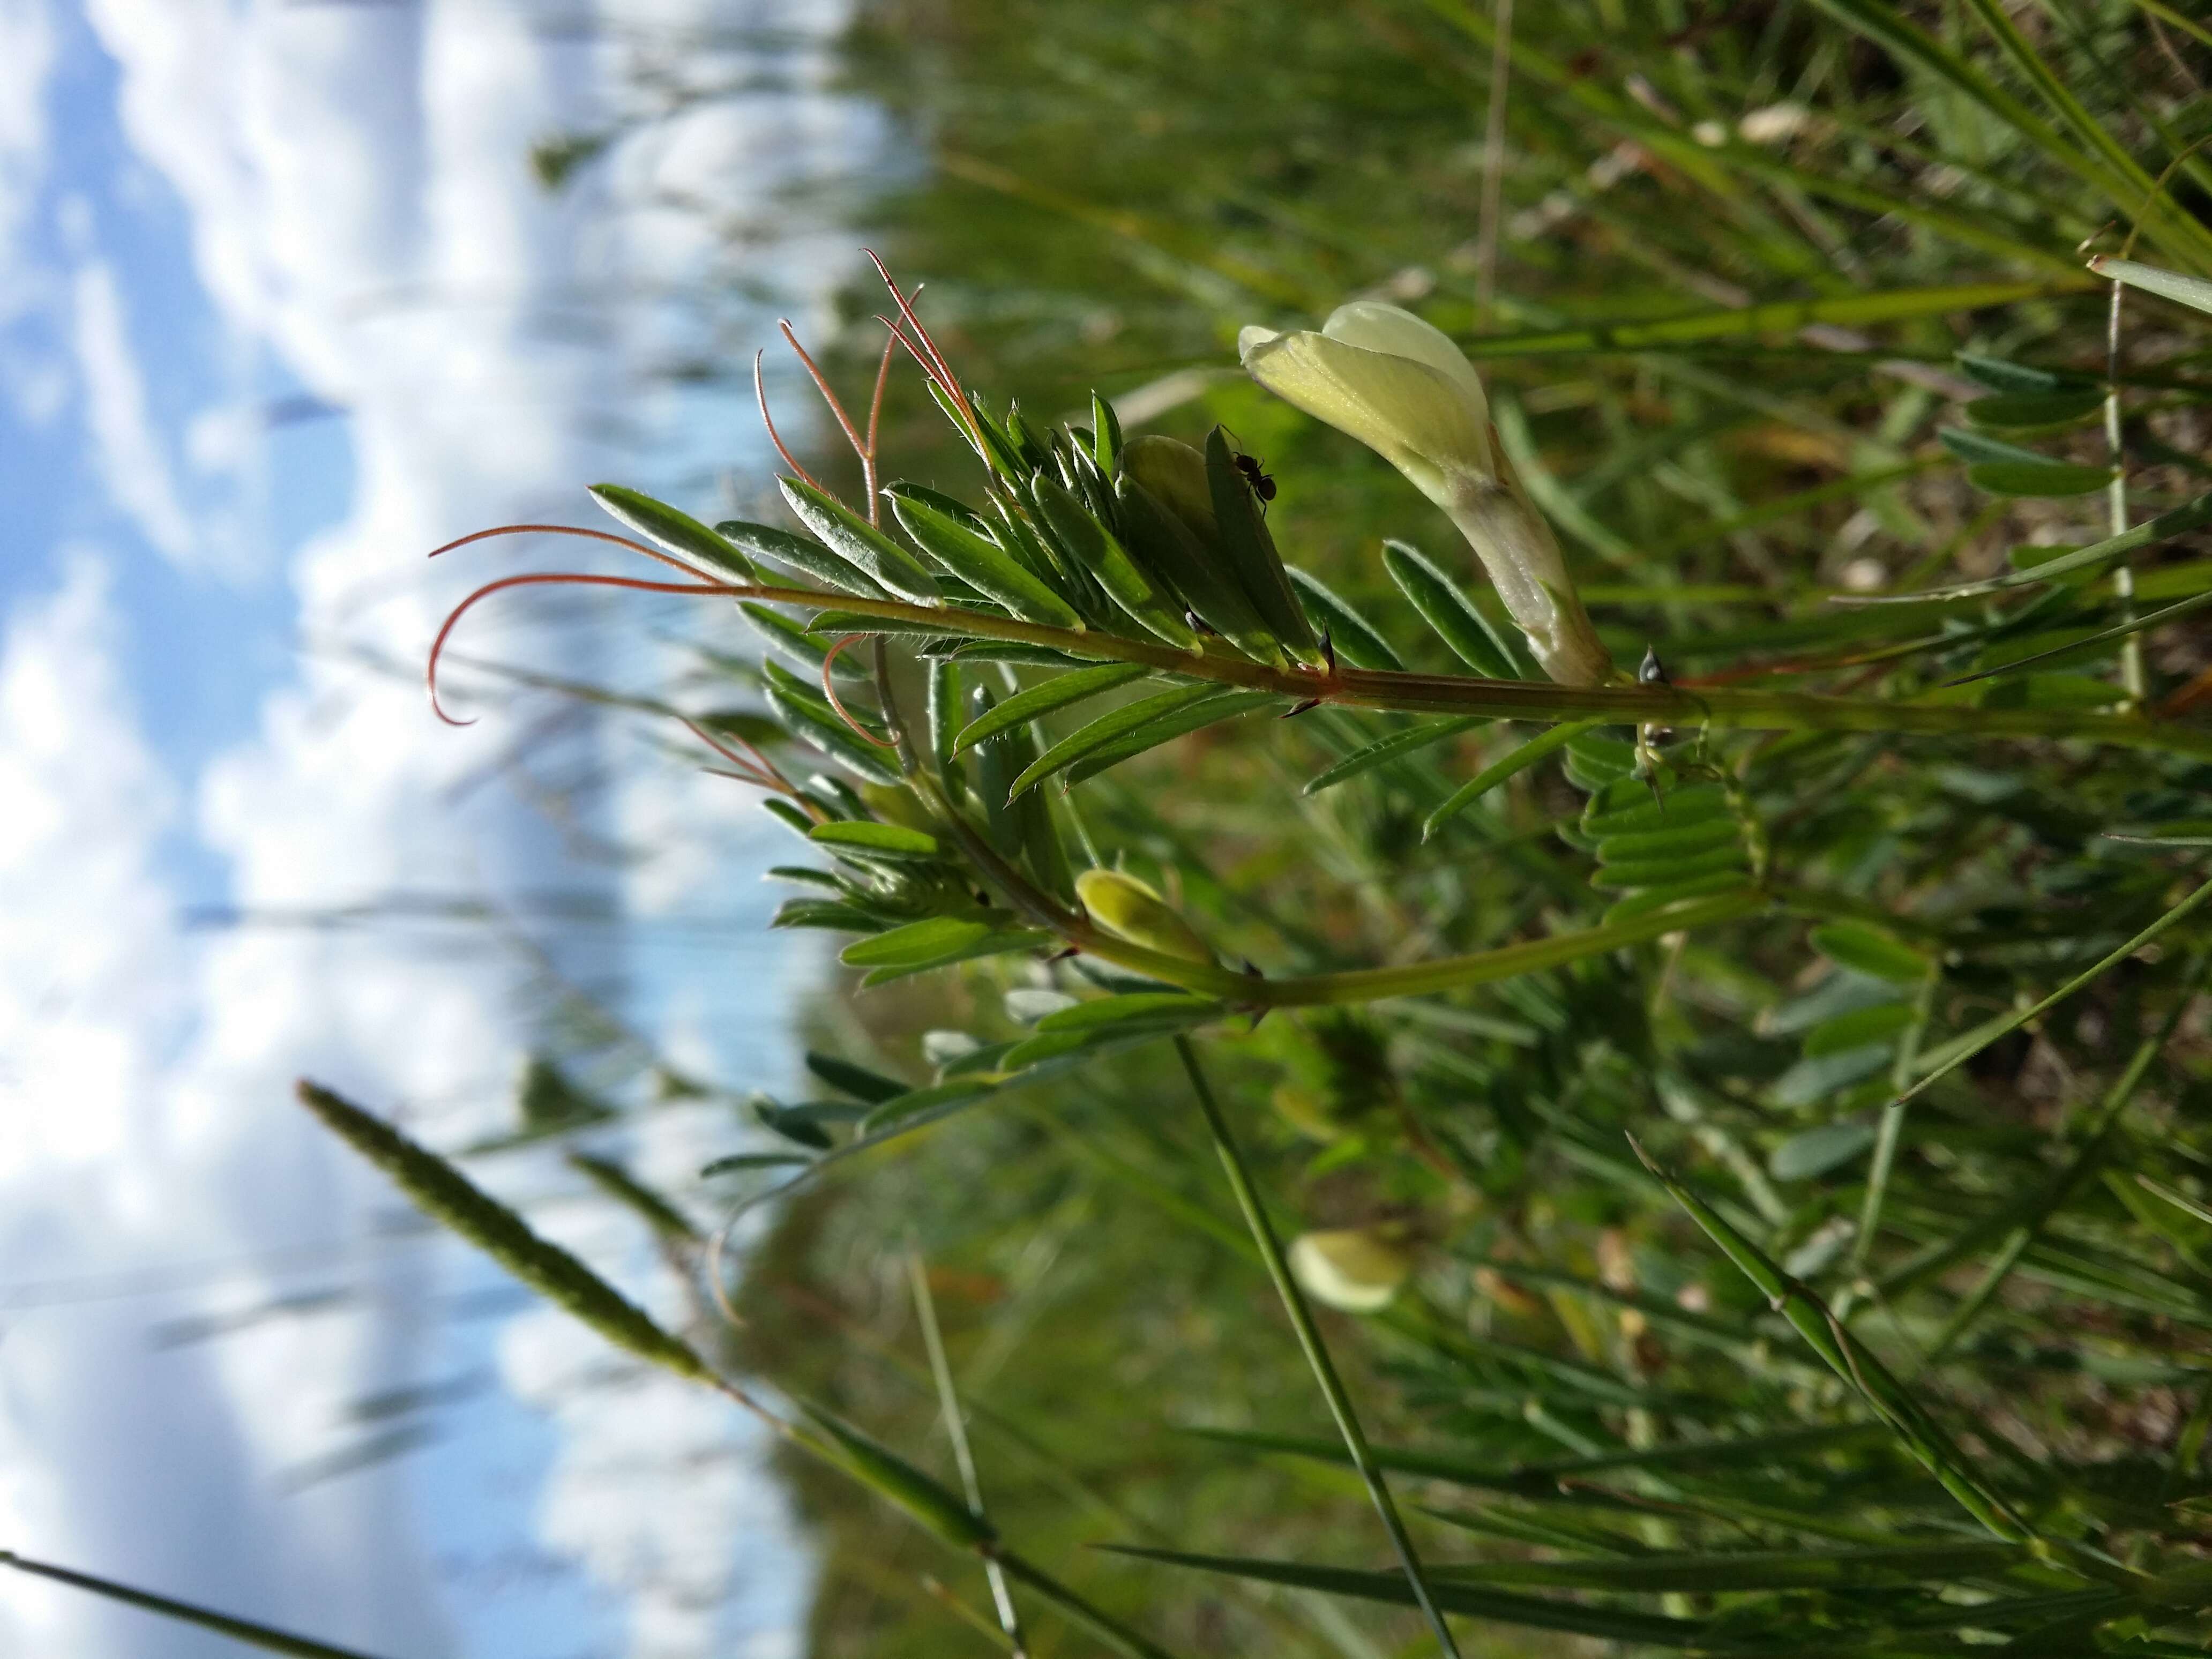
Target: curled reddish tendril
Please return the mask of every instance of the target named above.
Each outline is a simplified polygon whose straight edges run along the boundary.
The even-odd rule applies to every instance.
[[[474,590],[449,613],[434,641],[426,667],[426,683],[433,711],[443,722],[458,727],[475,724],[474,720],[458,720],[447,714],[438,702],[437,673],[441,653],[453,630],[461,617],[481,600],[507,588],[535,585],[568,585],[611,586],[633,591],[703,596],[744,594],[753,590],[737,585],[714,582],[675,583],[595,574],[566,572],[562,573],[528,573],[497,579]]]
[[[670,554],[635,540],[599,530],[580,526],[554,524],[520,523],[492,527],[467,534],[432,550],[427,556],[434,557],[463,546],[488,538],[525,533],[550,533],[602,541],[627,549],[695,576],[703,574],[696,567]]]
[[[763,371],[763,352],[756,351],[755,376],[757,398],[764,425],[774,446],[787,467],[799,477],[819,492],[828,493],[813,476],[797,461],[781,439],[774,423],[766,395]]]
[[[838,655],[848,647],[869,636],[860,634],[852,634],[842,637],[830,647],[823,659],[821,670],[821,683],[825,696],[841,720],[863,740],[883,749],[896,749],[896,742],[878,738],[866,729],[846,708],[835,688],[832,678],[832,668]]]

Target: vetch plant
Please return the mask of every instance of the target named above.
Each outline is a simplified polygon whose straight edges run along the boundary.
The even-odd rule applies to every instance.
[[[1882,697],[1615,676],[1549,529],[1503,461],[1479,377],[1447,337],[1402,310],[1364,303],[1340,309],[1321,333],[1245,336],[1242,356],[1261,384],[1374,447],[1455,519],[1551,684],[1524,680],[1481,603],[1414,548],[1392,544],[1383,567],[1416,616],[1472,674],[1412,673],[1377,623],[1281,555],[1249,460],[1218,425],[1200,448],[1158,434],[1125,435],[1103,398],[1088,424],[1044,432],[968,389],[896,285],[877,402],[894,346],[906,349],[984,471],[971,500],[897,480],[848,505],[792,464],[784,497],[807,534],[738,520],[708,527],[672,507],[612,485],[595,492],[683,581],[591,576],[504,577],[464,601],[433,646],[430,675],[454,623],[485,595],[531,580],[574,580],[737,600],[772,651],[757,674],[770,725],[693,720],[692,727],[828,865],[780,872],[809,889],[777,921],[860,935],[842,954],[866,988],[964,963],[1029,959],[1056,985],[1010,1039],[963,1041],[918,1085],[823,1058],[814,1069],[856,1102],[757,1103],[759,1121],[794,1145],[795,1176],[739,1204],[728,1220],[884,1146],[1012,1093],[1170,1039],[1246,1224],[1398,1561],[1395,1576],[1340,1574],[1148,1549],[1156,1559],[1415,1605],[1446,1653],[1453,1608],[1601,1635],[1703,1647],[1686,1620],[1576,1619],[1431,1572],[1322,1338],[1311,1301],[1443,1346],[1397,1222],[1302,1231],[1286,1249],[1195,1050],[1195,1033],[1304,1006],[1358,1006],[1502,982],[1733,926],[1803,921],[1817,949],[1857,974],[1933,984],[1932,960],[1884,931],[1881,913],[1775,852],[1775,804],[1752,786],[1759,750],[1729,745],[1731,733],[1916,733],[2113,744],[2172,757],[2212,756],[2212,735],[2186,723],[2104,712],[2098,699]],[[1229,953],[1096,838],[1075,791],[1140,754],[1261,708],[1288,717],[1328,708],[1429,714],[1344,755],[1306,786],[1334,790],[1504,718],[1552,723],[1480,765],[1426,812],[1425,834],[1446,830],[1516,778],[1559,757],[1585,801],[1564,837],[1592,860],[1597,921],[1450,956],[1283,975]],[[1668,1187],[1973,1523],[2068,1583],[2096,1582],[2095,1551],[2040,1522],[1935,1421],[1844,1322],[1856,1305],[1793,1288],[1840,1249],[1814,1238],[1781,1262],[1680,1183]],[[2008,1033],[2190,922],[2210,886],[2176,903],[2160,896],[2135,935],[2038,1003],[1936,1043],[1887,994],[1838,1001],[1803,1063],[1808,1078],[1878,1056],[1890,1068],[1882,1131],[1826,1127],[1775,1152],[1775,1179],[1802,1180],[1879,1146],[1860,1224],[1867,1237],[1894,1221],[1883,1200],[1909,1103]],[[1918,649],[1944,665],[2074,605],[2081,589],[2057,583],[2212,520],[2203,496],[2100,542],[2000,578],[1929,591],[1917,602],[1956,619]],[[810,357],[805,361],[875,487],[876,430],[858,431]],[[809,748],[846,775],[795,779],[762,744]],[[1457,1179],[1455,1158],[1408,1119],[1407,1138],[1431,1168]],[[1020,1629],[1005,1560],[993,1555],[993,1595],[1009,1637]],[[1573,1366],[1558,1374],[1619,1403],[1643,1395]],[[1972,678],[2001,684],[2047,655],[2027,651]],[[2130,635],[2123,622],[2078,642]]]

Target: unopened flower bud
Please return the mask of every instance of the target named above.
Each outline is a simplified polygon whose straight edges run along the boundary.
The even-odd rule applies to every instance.
[[[1075,890],[1085,909],[1101,928],[1118,938],[1159,953],[1213,966],[1216,955],[1187,921],[1146,883],[1120,872],[1093,868],[1075,878]]]
[[[1172,513],[1194,535],[1201,547],[1212,548],[1218,540],[1217,523],[1204,453],[1190,445],[1165,435],[1147,434],[1127,439],[1123,450],[1123,471]]]

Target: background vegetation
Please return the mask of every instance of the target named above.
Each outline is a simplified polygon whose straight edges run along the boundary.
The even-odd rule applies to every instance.
[[[1272,522],[1286,555],[1362,605],[1415,666],[1458,665],[1383,575],[1378,544],[1396,535],[1464,569],[1446,526],[1383,465],[1229,370],[1238,325],[1305,323],[1362,292],[1413,305],[1478,351],[1506,444],[1560,527],[1606,639],[1625,663],[1652,643],[1677,678],[1874,657],[1826,684],[1899,696],[2112,621],[2109,586],[2081,589],[2004,641],[1924,646],[1965,626],[1956,609],[1839,610],[1827,597],[2004,571],[2015,548],[2097,540],[2105,498],[1992,495],[1937,435],[1960,428],[2100,465],[2100,400],[2043,433],[1977,425],[1962,350],[2101,379],[2110,302],[2077,250],[2117,249],[2142,204],[2083,175],[2098,149],[2068,100],[2154,176],[2205,130],[2210,55],[2184,19],[2133,5],[2015,9],[2000,26],[1972,6],[1524,6],[1513,26],[1493,279],[1486,283],[1486,130],[1497,46],[1486,7],[875,6],[854,37],[855,78],[911,125],[933,178],[879,204],[884,252],[968,381],[1048,420],[1080,413],[1093,386],[1158,410],[1144,424],[1194,441],[1223,421],[1281,483]],[[2206,1059],[2188,926],[1951,1074],[1905,1114],[1876,1234],[1861,1240],[1871,1146],[1905,1047],[1926,1054],[2086,968],[2185,893],[2187,860],[2100,834],[2188,835],[2205,812],[2200,766],[2047,744],[1810,735],[1731,745],[1781,867],[1880,918],[1921,964],[1869,975],[1821,954],[1812,915],[1758,922],[1440,998],[1268,1020],[1206,1044],[1286,1226],[1402,1223],[1421,1267],[1389,1320],[1331,1324],[1376,1439],[1455,1462],[1473,1483],[1404,1486],[1461,1523],[1423,1534],[1432,1555],[1467,1563],[1961,1540],[1979,1529],[1880,1437],[1638,1474],[1627,1449],[1872,1418],[1633,1162],[1629,1128],[1826,1294],[1996,1480],[2146,1571],[2185,1567],[2203,1404],[2203,1224],[2137,1181],[2194,1194]],[[1000,1522],[1180,1650],[1389,1652],[1424,1642],[1413,1618],[1084,1555],[1106,1539],[1382,1569],[1389,1552],[1348,1469],[1194,1440],[1198,1424],[1329,1440],[1328,1420],[1237,1222],[1172,1052],[1163,1042],[1042,1084],[864,1164],[790,1208],[744,1290],[764,1368],[942,1458],[902,1263],[909,1237],[925,1255]],[[1574,781],[1540,768],[1424,842],[1422,816],[1516,738],[1486,729],[1315,796],[1301,787],[1378,727],[1326,711],[1216,726],[1079,787],[1091,837],[1168,890],[1224,951],[1285,973],[1467,951],[1595,918]],[[822,1652],[981,1645],[922,1585],[932,1547],[846,1485],[808,1484],[832,1552],[817,1630]],[[2138,520],[2201,490],[2200,332],[2185,313],[2134,296],[2123,318],[2130,512]],[[920,1079],[927,1030],[1013,1036],[1000,994],[1046,980],[1018,963],[843,998],[822,1012],[822,1044]],[[1876,1617],[1914,1629],[1864,1651],[1954,1646],[1966,1602],[2023,1589],[1970,1576],[1905,1589],[1845,1568],[1844,1583],[1766,1595],[1736,1616],[1802,1650]],[[885,443],[896,472],[972,493],[975,464],[910,381],[895,381]],[[2149,636],[2154,699],[2204,666],[2203,635],[2183,625]],[[2112,645],[2002,696],[2056,702],[2120,672]],[[2203,587],[2185,543],[2147,562],[2145,602]],[[1571,1598],[1725,1621],[1741,1596]],[[1534,1653],[1579,1639],[1478,1624],[1471,1650]],[[2175,1030],[2109,1127],[2116,1079],[2169,1024]],[[865,379],[879,293],[861,290],[847,379]],[[1502,1472],[1594,1458],[1580,1490]],[[2031,1607],[1987,1627],[2014,1643],[2045,1619]],[[2194,161],[2174,175],[2173,200],[2200,208]]]

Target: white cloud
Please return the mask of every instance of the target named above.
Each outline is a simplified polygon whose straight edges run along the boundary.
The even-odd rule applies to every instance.
[[[131,518],[149,542],[171,562],[188,567],[194,562],[197,540],[192,522],[179,495],[163,439],[153,422],[137,356],[131,343],[113,270],[104,260],[94,258],[79,266],[74,283],[76,356],[84,398],[85,417],[100,472],[112,499]]]
[[[284,1056],[264,1053],[258,1066],[222,1063],[220,1045],[180,1064],[208,1024],[248,1027],[262,1010],[247,1004],[208,1006],[161,869],[161,844],[176,825],[179,791],[138,731],[122,667],[131,658],[107,565],[79,552],[57,591],[15,613],[0,649],[0,1248],[12,1300],[27,1282],[216,1258],[240,1263],[232,1287],[250,1299],[276,1283],[255,1262],[272,1240],[329,1237],[379,1194],[308,1134],[270,1072]],[[392,1355],[393,1328],[368,1322],[337,1333],[289,1331],[256,1346],[164,1355],[149,1348],[138,1305],[69,1297],[13,1313],[0,1357],[0,1534],[67,1564],[116,1572],[283,1623],[436,1652],[435,1610],[395,1592],[420,1576],[391,1481],[369,1481],[338,1502],[272,1504],[264,1475],[303,1445],[326,1443],[331,1397]],[[147,1656],[183,1651],[187,1638],[69,1590],[11,1576],[0,1588],[0,1651]],[[221,1091],[228,1109],[192,1120],[175,1105],[192,1090]]]
[[[21,257],[21,240],[48,173],[50,143],[46,90],[56,52],[52,19],[44,0],[18,0],[0,9],[0,321],[23,308],[26,287],[34,263]]]
[[[688,774],[587,727],[571,757],[617,767],[616,783],[585,802],[580,831],[647,836],[663,853],[631,870],[580,866],[519,792],[471,787],[526,731],[526,706],[459,733],[429,720],[419,685],[359,665],[341,645],[412,664],[459,592],[520,562],[520,548],[488,547],[426,567],[426,547],[501,518],[589,515],[580,483],[736,449],[731,410],[626,394],[643,362],[717,346],[712,296],[736,293],[729,241],[703,216],[617,210],[620,191],[731,195],[765,223],[775,185],[863,160],[878,129],[804,62],[789,92],[722,103],[552,198],[529,176],[528,146],[548,132],[603,120],[619,100],[631,48],[548,40],[521,5],[238,7],[225,0],[87,0],[86,16],[117,66],[127,137],[185,204],[198,280],[237,341],[347,412],[355,491],[344,518],[296,550],[288,572],[306,653],[264,697],[252,728],[198,778],[169,777],[131,720],[114,591],[93,565],[10,634],[0,690],[0,900],[24,882],[27,924],[0,939],[0,1059],[24,1094],[0,1096],[0,1249],[23,1275],[242,1253],[259,1262],[227,1281],[242,1300],[294,1284],[264,1259],[274,1243],[364,1237],[390,1195],[310,1132],[285,1097],[291,1075],[312,1071],[445,1140],[498,1119],[531,1012],[495,957],[411,947],[396,936],[264,928],[188,937],[174,923],[163,838],[190,836],[226,864],[239,905],[313,910],[402,890],[497,897],[552,883],[674,913],[760,905],[747,861],[762,817],[735,784]],[[434,1579],[407,1528],[404,1473],[381,1470],[280,1500],[269,1476],[330,1449],[334,1401],[401,1374],[428,1342],[374,1255],[368,1316],[283,1324],[152,1364],[139,1311],[27,1319],[0,1344],[0,1534],[40,1538],[58,1556],[374,1649],[439,1651]],[[553,1418],[561,1437],[538,1511],[542,1535],[623,1594],[636,1654],[793,1652],[811,1582],[792,1516],[720,1402],[653,1382],[643,1395],[562,1385],[605,1350],[558,1314],[532,1313],[509,1330],[499,1356],[509,1387]],[[131,356],[110,252],[78,254],[76,352],[110,488],[171,558],[206,559],[168,455],[235,470],[246,425],[210,413],[173,444],[153,428],[144,388],[163,343]],[[748,1082],[779,1064],[782,990],[816,960],[779,936],[724,949],[712,997],[633,951],[640,1007],[706,1030]],[[586,677],[655,672],[656,655],[618,642],[650,614],[626,598],[562,614],[521,601],[472,617],[465,647]],[[79,1597],[0,1582],[0,1648],[104,1658],[165,1651]],[[668,1114],[641,1130],[635,1150],[653,1177],[680,1178],[716,1149],[702,1118]],[[747,251],[779,281],[811,283],[851,254],[817,233]],[[579,1240],[646,1293],[667,1284],[630,1236]],[[760,21],[829,33],[843,15],[833,0],[792,0]],[[615,410],[654,443],[618,447],[597,422]],[[189,401],[235,409],[235,386]]]

